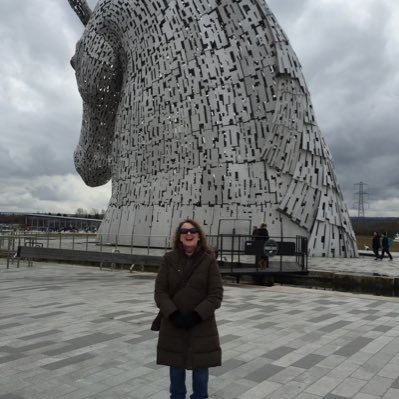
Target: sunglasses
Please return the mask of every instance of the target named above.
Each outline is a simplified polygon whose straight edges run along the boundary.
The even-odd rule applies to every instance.
[[[186,234],[190,233],[193,234],[199,233],[199,229],[195,227],[191,228],[182,228],[179,230],[180,234]]]

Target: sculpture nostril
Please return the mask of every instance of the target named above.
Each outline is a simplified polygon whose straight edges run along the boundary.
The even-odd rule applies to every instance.
[[[76,66],[75,57],[74,55],[70,60],[70,63],[73,69],[76,70]]]

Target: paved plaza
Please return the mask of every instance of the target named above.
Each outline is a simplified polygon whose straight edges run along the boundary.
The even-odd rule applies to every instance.
[[[168,368],[154,364],[157,334],[149,330],[149,325],[156,313],[153,297],[154,275],[73,265],[35,262],[31,269],[22,262],[20,269],[13,265],[7,271],[4,258],[0,261],[0,399],[110,399],[117,398],[168,399]],[[391,298],[280,286],[268,287],[226,284],[223,305],[217,312],[223,352],[223,366],[211,369],[210,397],[221,399],[322,399],[354,398],[359,399],[399,399],[399,298]],[[310,258],[309,269],[358,269],[360,273],[394,274],[399,260],[375,261],[371,258],[347,259],[330,259]]]

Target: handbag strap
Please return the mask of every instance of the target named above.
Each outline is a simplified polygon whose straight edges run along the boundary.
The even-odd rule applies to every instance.
[[[174,298],[181,289],[184,288],[189,281],[193,273],[200,263],[204,256],[204,254],[201,254],[195,261],[194,263],[184,270],[183,269],[182,275],[180,281],[178,285],[171,297]]]

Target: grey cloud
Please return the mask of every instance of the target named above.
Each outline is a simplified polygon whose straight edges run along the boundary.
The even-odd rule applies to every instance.
[[[6,142],[11,144],[1,146],[2,140],[0,137],[0,144],[1,152],[5,154],[0,161],[2,167],[0,171],[0,176],[12,176],[17,177],[41,175],[55,175],[69,173],[74,173],[73,156],[73,150],[77,142],[80,127],[80,123],[76,115],[43,113],[35,115],[31,114],[18,113],[13,112],[10,117],[6,116],[4,123],[4,133],[12,132],[14,137],[8,138]]]

